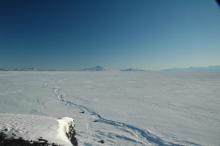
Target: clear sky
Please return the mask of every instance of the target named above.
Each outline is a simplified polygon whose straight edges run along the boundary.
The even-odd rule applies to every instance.
[[[0,67],[27,67],[67,69],[71,68],[76,69],[92,66],[99,65],[109,68],[124,68],[131,67],[147,69],[156,69],[177,67],[220,65],[220,8],[214,0],[0,0]]]

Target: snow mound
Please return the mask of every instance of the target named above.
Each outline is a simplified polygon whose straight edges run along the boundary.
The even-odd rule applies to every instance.
[[[0,114],[0,137],[1,135],[0,143],[4,145],[4,141],[7,140],[13,141],[16,140],[22,140],[26,142],[24,143],[32,143],[36,144],[39,143],[43,143],[47,145],[72,146],[77,144],[75,137],[74,138],[75,134],[74,126],[75,128],[74,120],[71,118],[65,117],[61,119],[58,119],[50,117],[33,115],[10,114],[1,113]]]

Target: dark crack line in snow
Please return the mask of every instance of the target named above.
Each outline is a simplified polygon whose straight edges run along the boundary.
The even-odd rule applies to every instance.
[[[126,123],[115,121],[103,118],[101,115],[91,110],[85,106],[83,105],[77,104],[71,101],[66,100],[64,94],[61,89],[62,88],[52,88],[59,101],[66,105],[74,106],[85,112],[85,111],[96,118],[97,120],[95,121],[102,123],[116,127],[116,128],[132,135],[136,138],[133,139],[137,139],[137,138],[141,141],[137,141],[137,143],[141,143],[145,145],[151,144],[155,144],[159,146],[183,146],[185,145],[181,144],[170,142],[165,141],[159,137],[153,134],[148,131]],[[194,143],[186,141],[184,141],[185,143],[197,146],[201,146],[201,145]],[[120,138],[120,136],[116,136],[119,138]],[[180,142],[182,141],[177,141]]]

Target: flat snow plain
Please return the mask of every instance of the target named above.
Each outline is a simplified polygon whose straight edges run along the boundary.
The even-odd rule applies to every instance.
[[[30,71],[24,72],[7,72],[2,71],[0,74],[0,113],[7,113],[31,114],[58,117],[70,117],[75,120],[77,137],[79,145],[91,146],[102,145],[122,146],[161,145],[203,145],[220,146],[220,73],[183,73],[153,72],[131,72],[111,71],[91,72],[93,71],[73,72],[60,72],[56,71],[46,72],[34,72]]]

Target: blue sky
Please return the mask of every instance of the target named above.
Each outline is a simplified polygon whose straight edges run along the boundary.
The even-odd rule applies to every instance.
[[[131,67],[147,69],[156,69],[177,67],[220,65],[220,9],[214,0],[129,0],[47,0],[0,0],[0,67],[28,67],[66,69],[77,69],[90,66],[101,65],[110,68],[124,68]]]

